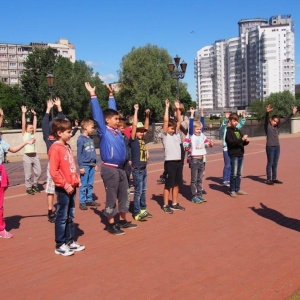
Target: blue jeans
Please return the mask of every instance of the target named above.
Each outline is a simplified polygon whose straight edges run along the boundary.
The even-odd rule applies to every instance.
[[[223,173],[223,182],[228,182],[230,181],[231,167],[231,163],[230,158],[228,154],[228,151],[223,151],[224,164]]]
[[[137,216],[140,212],[140,210],[146,209],[146,199],[147,179],[147,172],[146,168],[144,169],[139,169],[135,168],[137,169],[132,169],[133,180],[134,190],[134,207],[133,214]]]
[[[280,146],[266,146],[267,160],[266,172],[267,174],[267,180],[276,180],[277,178],[277,169],[280,153]]]
[[[74,238],[75,230],[75,226],[73,221],[75,212],[75,197],[76,193],[75,190],[72,194],[68,194],[64,189],[60,187],[56,187],[55,189],[57,196],[57,205],[55,225],[55,236],[56,248],[59,248],[61,245],[66,244],[73,242]]]
[[[242,176],[244,158],[242,157],[230,157],[231,166],[230,185],[230,192],[236,192],[240,190],[241,180],[241,174]]]
[[[93,201],[93,195],[92,197],[93,191],[93,187],[95,172],[95,167],[93,166],[83,166],[85,173],[80,175],[81,183],[80,191],[79,195],[80,203],[90,202]]]

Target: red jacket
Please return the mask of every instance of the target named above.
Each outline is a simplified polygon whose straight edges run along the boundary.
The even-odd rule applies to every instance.
[[[62,187],[66,190],[70,186],[75,187],[79,185],[80,181],[79,175],[77,174],[75,161],[69,144],[64,144],[58,141],[57,141],[50,147],[48,155],[50,162],[50,174],[56,187]]]

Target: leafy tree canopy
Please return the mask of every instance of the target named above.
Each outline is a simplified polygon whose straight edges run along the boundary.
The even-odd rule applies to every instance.
[[[164,107],[164,100],[168,98],[170,100],[175,100],[176,96],[176,82],[170,75],[167,66],[172,59],[167,50],[148,44],[146,46],[138,48],[133,48],[130,53],[129,53],[122,58],[121,67],[119,71],[119,77],[121,84],[121,91],[115,95],[118,106],[122,111],[124,115],[131,115],[133,111],[133,104],[138,103],[140,107],[140,119],[143,120],[144,116],[143,116],[145,109],[149,108],[151,111],[152,121],[160,121],[163,119]],[[186,109],[190,107],[192,103],[190,94],[188,93],[186,84],[179,82],[180,86],[180,101],[184,104]]]
[[[287,115],[291,113],[293,106],[297,105],[295,98],[289,91],[286,91],[282,92],[269,94],[271,95],[262,101],[258,100],[251,103],[250,108],[251,106],[251,111],[260,121],[264,118],[266,110],[266,106],[269,104],[272,105],[273,109],[271,114],[273,115],[274,114],[278,115],[282,117]]]

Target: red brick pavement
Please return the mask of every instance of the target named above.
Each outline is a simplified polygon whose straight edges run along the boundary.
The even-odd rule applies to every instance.
[[[0,287],[1,299],[263,299],[285,299],[300,287],[300,261],[298,257],[300,250],[300,215],[298,163],[298,156],[300,145],[299,135],[288,135],[281,138],[281,155],[279,167],[279,179],[285,181],[283,185],[268,186],[264,184],[266,159],[264,149],[265,139],[253,139],[246,149],[244,173],[242,188],[248,192],[248,196],[240,196],[236,199],[230,198],[220,183],[223,163],[222,154],[218,153],[209,155],[207,164],[205,185],[208,203],[196,205],[186,199],[189,195],[189,185],[183,186],[179,204],[186,206],[186,211],[167,215],[162,212],[159,205],[162,200],[162,187],[156,181],[163,168],[162,162],[151,164],[148,169],[148,206],[154,217],[134,230],[128,230],[124,236],[112,236],[104,230],[101,210],[76,211],[76,218],[78,241],[86,246],[86,250],[69,257],[54,255],[54,234],[53,225],[46,221],[46,200],[45,193],[29,196],[24,193],[24,186],[14,186],[7,189],[5,201],[5,212],[7,227],[14,235],[13,240],[0,239],[2,283]],[[95,192],[102,209],[104,205],[104,189],[99,174],[96,175]],[[185,165],[184,178],[189,181],[189,169]]]

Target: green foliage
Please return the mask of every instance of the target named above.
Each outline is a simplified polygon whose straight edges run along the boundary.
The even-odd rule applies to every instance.
[[[266,110],[266,106],[269,104],[272,105],[273,109],[271,115],[275,114],[281,116],[279,117],[283,117],[291,113],[293,106],[297,105],[295,98],[289,91],[283,91],[285,92],[273,93],[263,101],[258,100],[251,103],[250,108],[251,106],[251,111],[260,121],[264,118]]]
[[[151,116],[153,121],[161,121],[163,117],[164,107],[164,100],[167,99],[174,100],[176,96],[176,81],[172,79],[168,71],[167,65],[172,59],[166,50],[149,44],[139,48],[133,48],[130,53],[129,53],[122,58],[121,67],[119,74],[121,84],[121,88],[120,92],[116,94],[117,105],[122,111],[124,115],[131,115],[133,112],[133,104],[138,103],[140,107],[140,117],[141,121],[144,117],[144,112],[148,107],[151,111]],[[186,106],[186,110],[190,106],[192,102],[189,94],[186,89],[186,85],[180,82],[180,99]]]

